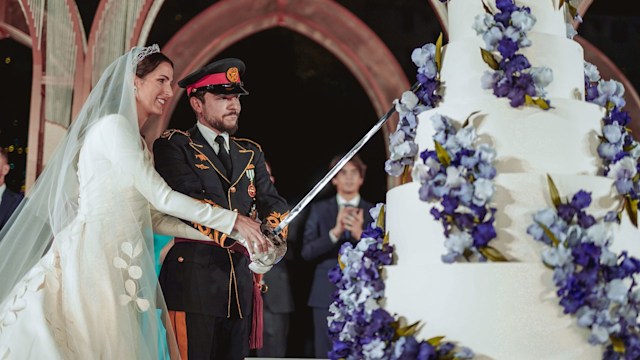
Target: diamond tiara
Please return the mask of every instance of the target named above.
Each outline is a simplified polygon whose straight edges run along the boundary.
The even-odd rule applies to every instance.
[[[151,54],[160,52],[160,47],[156,44],[154,44],[149,46],[140,48],[139,52],[136,54],[133,60],[133,65],[136,66],[145,58]]]

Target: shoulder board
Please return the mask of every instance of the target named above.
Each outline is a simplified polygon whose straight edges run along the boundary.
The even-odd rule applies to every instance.
[[[254,141],[246,138],[240,138],[232,137],[230,138],[236,142],[246,142],[252,144],[257,147],[259,151],[262,151],[261,145]],[[239,145],[241,145],[240,143]]]
[[[190,138],[190,134],[188,131],[184,131],[177,129],[167,129],[161,134],[161,138],[164,138],[171,139],[172,136],[176,134],[180,134]]]

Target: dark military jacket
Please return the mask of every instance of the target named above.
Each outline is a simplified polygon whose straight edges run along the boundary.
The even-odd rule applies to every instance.
[[[225,176],[224,167],[213,149],[207,142],[195,125],[189,131],[167,130],[154,142],[153,151],[156,169],[172,189],[187,195],[248,216],[263,214],[276,226],[288,210],[288,204],[278,193],[270,178],[265,165],[265,158],[260,146],[251,140],[231,137],[229,154],[232,161],[233,173],[230,179]],[[227,238],[220,246],[201,242],[177,242],[168,253],[161,268],[160,281],[168,308],[172,310],[220,316],[246,317],[251,313],[253,284],[253,276],[248,267],[249,259],[238,251],[228,248],[236,241]],[[236,307],[240,309],[237,314],[233,311]],[[189,224],[201,230],[196,224]]]

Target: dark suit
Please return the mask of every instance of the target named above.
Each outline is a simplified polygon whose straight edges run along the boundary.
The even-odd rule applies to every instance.
[[[23,198],[23,194],[13,192],[9,188],[5,188],[5,190],[0,201],[0,229],[2,229],[18,206]]]
[[[312,204],[305,227],[301,254],[304,259],[315,263],[314,276],[308,301],[308,305],[313,308],[314,318],[315,357],[325,358],[331,347],[331,343],[328,334],[328,327],[326,318],[329,314],[329,307],[333,300],[333,295],[336,290],[335,286],[328,278],[329,271],[337,266],[340,247],[347,241],[357,242],[357,239],[348,239],[343,236],[335,243],[330,239],[329,232],[335,225],[339,207],[335,196],[327,199],[320,200]],[[369,211],[374,205],[362,199],[357,207],[364,209],[364,225],[365,229],[373,221]]]
[[[181,242],[174,245],[165,258],[159,278],[169,310],[185,312],[189,359],[222,358],[243,358],[249,354],[248,332],[250,328],[253,302],[253,273],[248,269],[249,259],[240,252],[228,248],[234,241],[228,240],[221,247],[201,242]],[[204,138],[196,126],[187,132],[168,130],[154,142],[154,156],[156,169],[172,188],[191,197],[212,202],[218,206],[236,211],[240,214],[249,215],[256,212],[278,217],[288,211],[287,203],[278,193],[271,181],[265,166],[264,155],[259,145],[247,139],[230,138],[230,155],[234,171],[230,179],[224,176],[224,167],[213,149]],[[217,348],[224,347],[226,352],[211,353],[212,346]],[[256,194],[251,194],[254,185]]]

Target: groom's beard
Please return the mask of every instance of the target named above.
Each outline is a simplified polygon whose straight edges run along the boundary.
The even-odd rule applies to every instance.
[[[205,118],[205,121],[212,127],[222,132],[226,132],[230,135],[234,135],[237,131],[239,127],[239,113],[232,112],[234,113],[229,113],[225,114],[221,117],[212,119]],[[225,121],[225,117],[232,116],[234,115],[238,118],[232,123]]]

